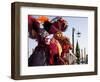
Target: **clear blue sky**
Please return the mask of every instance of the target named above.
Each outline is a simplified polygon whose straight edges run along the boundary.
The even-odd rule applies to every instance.
[[[79,41],[80,49],[86,48],[86,53],[88,53],[88,18],[84,17],[73,17],[65,16],[67,17],[63,16],[62,15],[63,19],[65,19],[68,23],[68,28],[64,33],[64,35],[70,38],[71,44],[72,42],[72,29],[74,26],[75,30],[75,47],[76,45],[77,39]],[[36,46],[33,44],[35,44],[33,40],[29,39],[29,53],[31,51],[32,47]],[[77,32],[80,32],[81,33],[81,37],[78,38],[77,36]],[[47,16],[50,20],[56,16]],[[37,18],[39,16],[32,16]]]

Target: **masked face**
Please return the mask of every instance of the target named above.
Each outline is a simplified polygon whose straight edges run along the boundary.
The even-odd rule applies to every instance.
[[[57,39],[61,39],[63,35],[62,34],[61,32],[58,32],[54,34],[54,37]]]
[[[61,33],[57,33],[56,35],[58,38],[62,37],[62,34]]]
[[[54,36],[52,34],[46,37],[45,38],[45,42],[48,46],[50,44],[51,38]]]

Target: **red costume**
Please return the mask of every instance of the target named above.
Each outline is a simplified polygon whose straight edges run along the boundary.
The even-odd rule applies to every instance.
[[[59,57],[59,53],[58,44],[57,46],[58,41],[54,38],[52,38],[50,42],[50,65],[54,65],[58,64]]]

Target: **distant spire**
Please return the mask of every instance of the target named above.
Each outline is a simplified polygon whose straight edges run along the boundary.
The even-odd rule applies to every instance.
[[[77,64],[80,64],[80,48],[77,40],[76,47],[76,53],[77,61],[76,59]]]
[[[76,47],[76,51],[79,50],[80,50],[79,43],[78,45],[78,41],[77,39]]]

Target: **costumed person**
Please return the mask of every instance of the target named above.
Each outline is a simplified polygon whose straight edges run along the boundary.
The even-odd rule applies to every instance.
[[[65,20],[61,17],[58,16],[56,17],[50,21],[45,21],[44,24],[44,29],[48,31],[50,34],[54,34],[54,38],[58,41],[61,47],[62,48],[63,48],[62,41],[64,40],[61,40],[63,37],[62,31],[63,32],[67,29],[68,25],[67,21]],[[63,64],[68,64],[68,62],[64,62],[66,61],[62,58],[61,54],[63,51],[63,49],[60,49],[61,53],[59,55],[59,59],[62,63],[63,61]],[[54,52],[56,51],[55,49]]]
[[[70,52],[68,51],[72,49],[72,48],[71,44],[68,38],[64,36],[63,36],[62,32],[58,31],[58,32],[54,34],[55,39],[57,39],[61,45],[62,49],[61,57],[63,61],[63,63],[61,60],[61,64],[69,64],[68,58],[64,57]]]
[[[45,37],[47,37],[49,35],[48,32],[47,33],[44,29],[40,28],[40,23],[39,22],[41,21],[39,21],[33,17],[31,18],[29,15],[29,28],[28,26],[29,32],[29,37],[34,38],[32,39],[37,39],[35,40],[39,43],[38,44],[35,48],[31,56],[29,57],[28,62],[28,66],[42,66],[50,64],[49,63],[49,53],[50,55],[49,51],[49,47],[45,42]]]
[[[63,36],[62,32],[58,31],[60,32],[55,33],[54,36],[59,42],[61,44],[62,48],[61,58],[62,58],[64,62],[61,61],[61,64],[74,64],[76,60],[76,56],[71,52],[72,48],[73,48],[70,42],[70,39],[68,37],[64,36]]]

